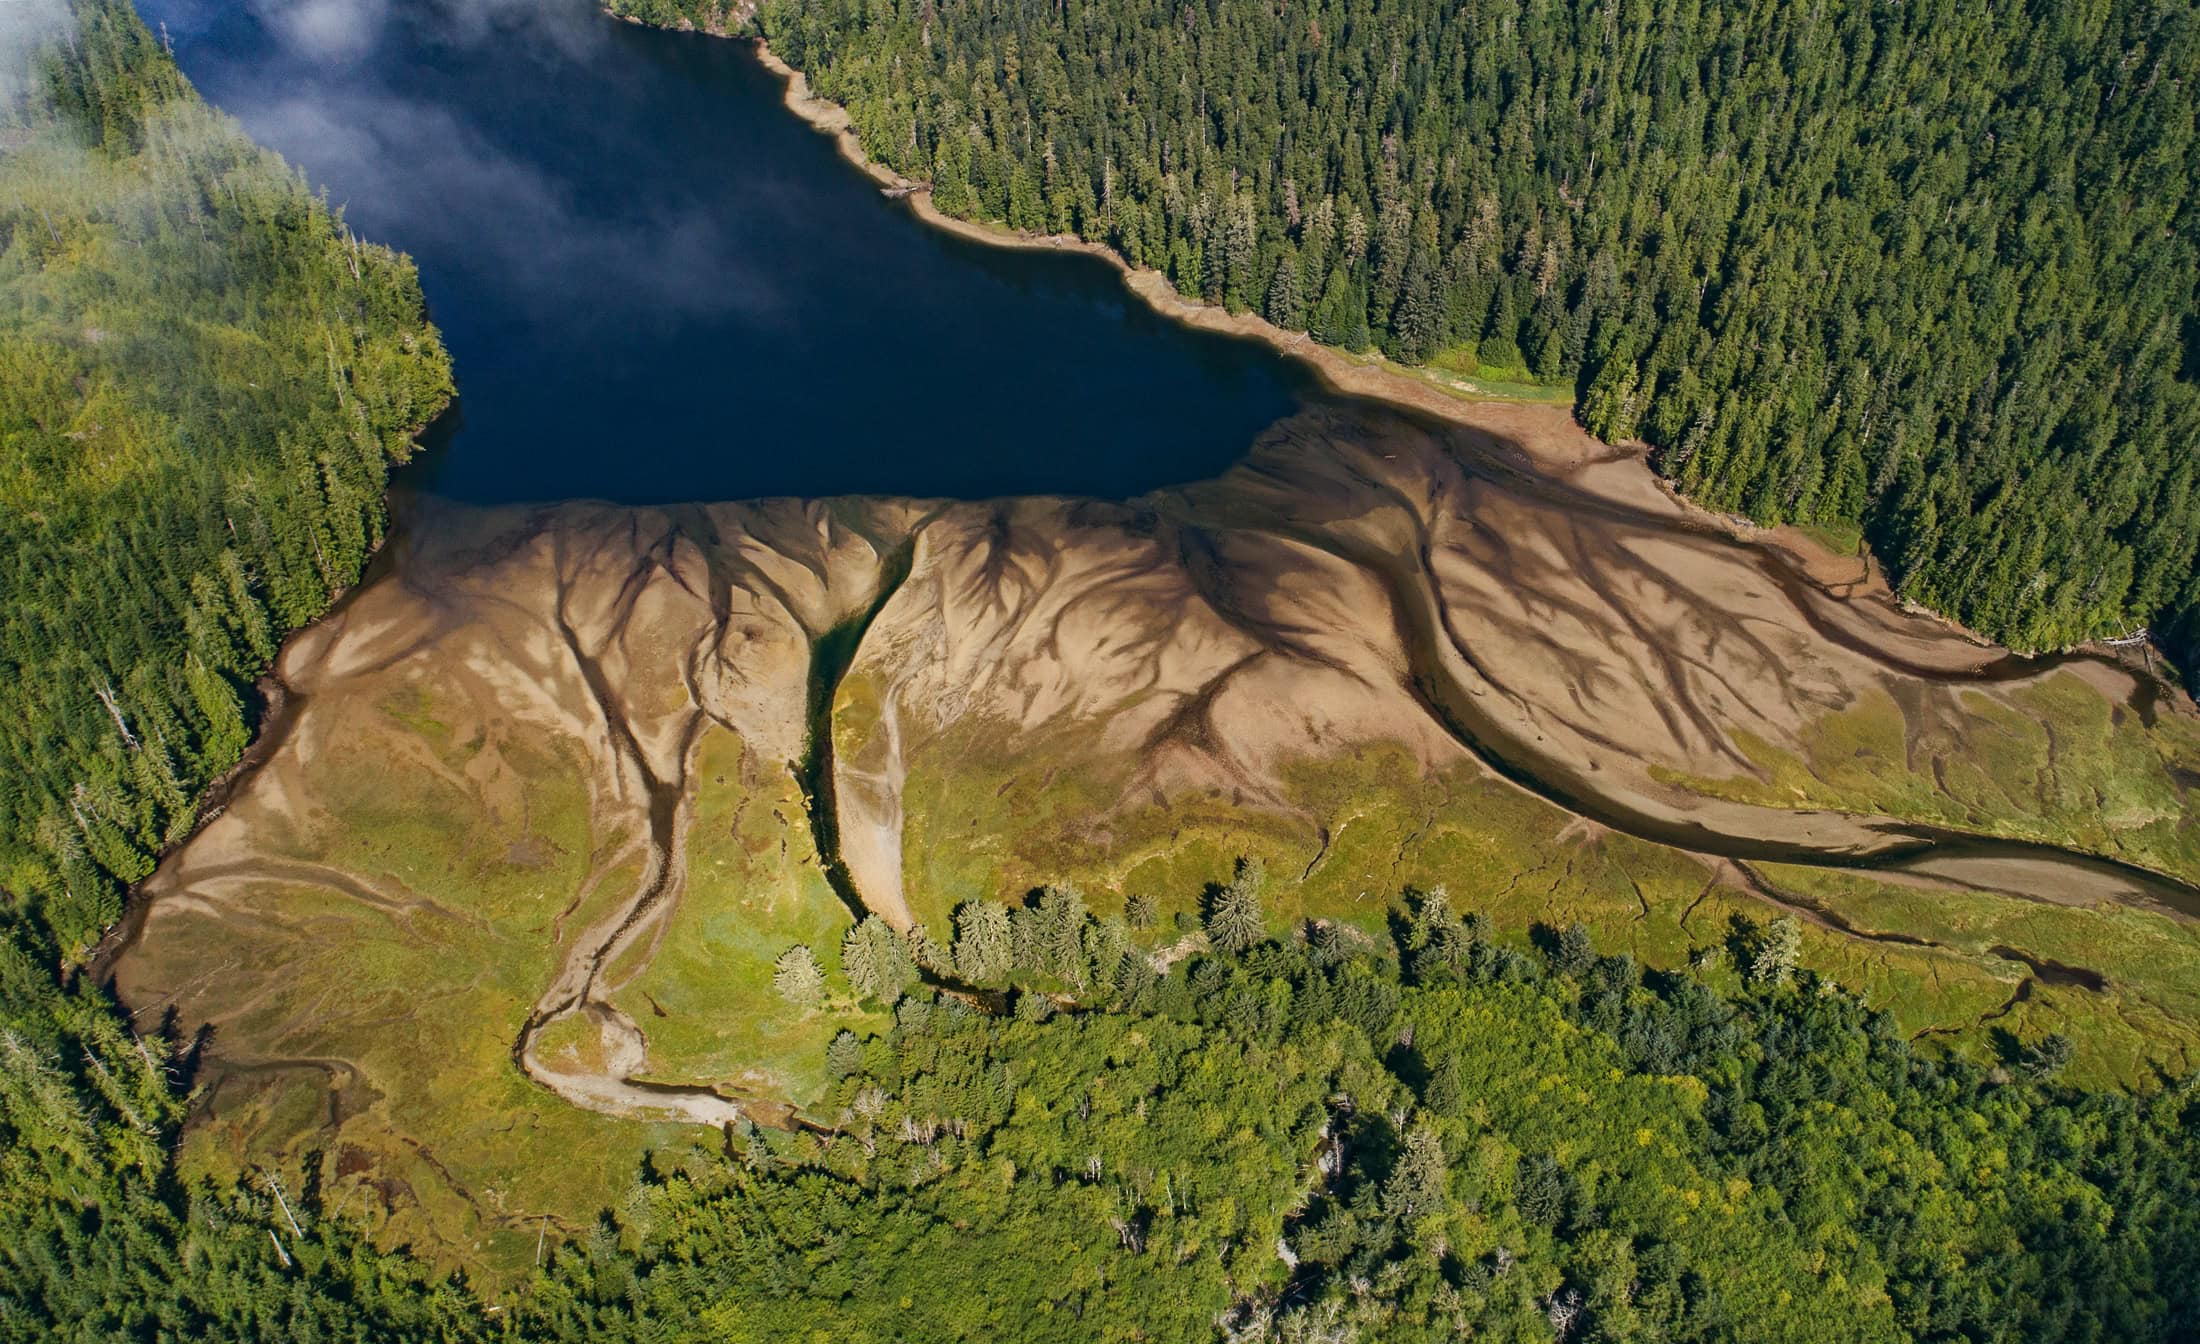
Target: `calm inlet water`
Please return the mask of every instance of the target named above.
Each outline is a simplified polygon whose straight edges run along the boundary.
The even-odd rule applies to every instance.
[[[594,496],[633,503],[862,492],[972,496],[1050,492],[1119,496],[1216,474],[1305,391],[1302,371],[1254,344],[1190,332],[1148,313],[1101,261],[1076,255],[984,248],[928,229],[837,156],[831,144],[780,106],[780,86],[742,44],[620,24],[573,0],[145,0],[141,7],[203,93],[302,169],[362,235],[410,251],[456,363],[460,405],[409,478],[412,485],[478,504]]]

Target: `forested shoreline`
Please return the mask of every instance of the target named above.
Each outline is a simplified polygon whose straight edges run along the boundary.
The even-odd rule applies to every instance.
[[[461,1291],[353,1238],[286,1248],[268,1189],[185,1186],[174,1169],[192,1043],[167,1039],[157,1019],[133,1024],[78,968],[90,945],[121,915],[124,892],[196,818],[202,791],[241,756],[252,728],[249,696],[284,635],[322,612],[359,574],[384,528],[386,473],[453,393],[448,365],[407,260],[353,237],[294,172],[198,99],[126,0],[77,0],[11,20],[0,89],[0,621],[0,1317],[0,1339],[401,1338],[472,1308]]]
[[[186,1180],[176,1166],[193,1045],[125,1015],[76,962],[248,733],[244,696],[282,637],[356,579],[383,526],[385,472],[451,393],[450,372],[405,260],[352,237],[291,171],[201,104],[124,0],[71,0],[72,25],[39,45],[0,134],[0,572],[7,574],[0,731],[0,1340],[292,1340],[1087,1339],[1700,1339],[2181,1339],[2200,1329],[2200,1173],[2183,1078],[2142,1097],[2065,1089],[2056,1039],[2011,1044],[2000,1068],[1933,1060],[1852,997],[1796,967],[1793,922],[1740,926],[1699,968],[1662,974],[1599,952],[1586,929],[1494,929],[1469,892],[1399,892],[1386,935],[1275,920],[1255,867],[1205,893],[1205,917],[1162,928],[1149,901],[1103,915],[1068,887],[963,907],[939,941],[860,924],[860,983],[790,976],[788,997],[843,992],[893,1011],[891,1031],[831,1043],[832,1097],[798,1130],[731,1129],[639,1172],[630,1196],[495,1302],[366,1236],[321,1199],[318,1171],[267,1173],[236,1187]],[[943,993],[913,972],[948,968],[980,991]]]
[[[2200,439],[2200,259],[2191,186],[2200,173],[2200,27],[2190,6],[1771,5],[1746,13],[1691,5],[1377,3],[1009,6],[974,0],[765,0],[752,24],[821,96],[846,106],[869,155],[933,186],[933,203],[948,215],[1081,236],[1166,273],[1177,289],[1339,345],[1481,376],[1573,385],[1581,421],[1601,438],[1647,440],[1657,468],[1704,506],[1774,523],[1862,529],[1904,594],[2019,650],[2057,647],[2149,629],[2190,663],[2200,514],[2191,447]],[[723,28],[733,10],[712,0],[612,0],[612,9],[649,21]]]
[[[194,819],[200,790],[239,759],[249,735],[247,697],[284,634],[318,616],[360,573],[384,529],[386,474],[453,394],[447,358],[429,326],[410,262],[352,236],[294,172],[197,99],[126,4],[84,7],[79,31],[48,46],[31,80],[45,95],[14,109],[3,170],[9,190],[0,238],[0,429],[8,448],[0,479],[0,564],[9,596],[0,635],[0,874],[64,955],[74,955],[120,915],[119,896]]]

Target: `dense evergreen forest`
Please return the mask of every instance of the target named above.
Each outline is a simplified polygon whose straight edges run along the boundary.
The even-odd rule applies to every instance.
[[[43,94],[8,110],[0,201],[0,580],[0,884],[24,897],[64,952],[73,951],[118,917],[118,887],[149,872],[154,854],[192,822],[199,790],[238,759],[248,736],[245,697],[284,633],[319,614],[359,574],[383,527],[386,471],[451,395],[449,372],[408,261],[350,237],[296,175],[196,98],[126,5],[87,8],[81,31],[45,52],[29,86]]]
[[[359,573],[382,527],[386,470],[451,394],[448,368],[408,262],[353,239],[287,167],[198,100],[125,0],[76,0],[7,17],[0,57],[24,64],[0,72],[0,654],[0,1300],[0,1338],[431,1338],[428,1322],[475,1310],[453,1287],[428,1288],[414,1267],[355,1243],[279,1248],[268,1191],[180,1188],[169,1163],[182,1112],[183,1061],[157,1031],[136,1036],[107,996],[70,968],[121,910],[122,892],[194,818],[200,793],[245,747],[251,685],[288,629],[320,613]]]
[[[921,180],[945,213],[1088,237],[1169,275],[1177,288],[1342,345],[1490,377],[1574,383],[1580,419],[1607,440],[1646,439],[1660,469],[1705,505],[1770,522],[1861,526],[1905,594],[2021,649],[2058,646],[2152,627],[2189,649],[2196,634],[2195,554],[2200,545],[2200,217],[2200,13],[2183,0],[2108,0],[2101,4],[1799,3],[1717,6],[1690,0],[1061,0],[763,0],[755,25],[820,94],[847,106],[870,154]],[[612,0],[642,19],[723,24],[719,0]]]
[[[1696,974],[1647,974],[1627,956],[1601,956],[1578,925],[1517,947],[1441,893],[1409,894],[1386,941],[1341,927],[1271,928],[1257,875],[1240,870],[1164,974],[1142,949],[1139,912],[1096,919],[1075,891],[1054,888],[1012,908],[975,900],[961,908],[951,948],[920,937],[863,981],[898,1004],[894,1029],[867,1042],[843,1032],[827,1053],[838,1091],[808,1130],[734,1134],[726,1157],[665,1164],[592,1239],[565,1247],[521,1309],[529,1337],[614,1340],[1751,1340],[2116,1340],[2188,1338],[2200,1325],[2200,1224],[2187,1085],[2142,1100],[2057,1094],[2055,1037],[2032,1044],[2000,1075],[1928,1062],[1854,999],[1794,968],[1794,921],[1733,929],[1719,992]],[[1022,989],[973,1001],[911,985],[924,964]]]
[[[1461,1337],[1576,1340],[2187,1339],[2200,1330],[2200,1174],[2188,1079],[2140,1098],[2063,1090],[2056,1039],[2011,1044],[2000,1069],[1936,1062],[1851,998],[1794,967],[1794,925],[1737,926],[1721,956],[1692,973],[1658,974],[1597,951],[1584,930],[1492,930],[1468,894],[1406,893],[1387,936],[1272,922],[1256,870],[1210,892],[1206,920],[1157,929],[1150,901],[1101,918],[1067,888],[1010,905],[973,901],[938,941],[859,925],[856,991],[895,1008],[890,1032],[831,1044],[835,1094],[801,1129],[728,1131],[719,1145],[665,1156],[587,1236],[551,1249],[535,1279],[496,1305],[360,1239],[309,1179],[220,1189],[183,1182],[173,1164],[190,1057],[151,1023],[130,1024],[70,963],[243,739],[246,687],[281,634],[354,578],[381,526],[382,472],[449,392],[448,371],[403,260],[351,239],[289,172],[200,105],[122,0],[73,0],[73,27],[44,44],[0,135],[0,337],[6,586],[5,928],[0,930],[0,1340],[1411,1340]],[[816,960],[787,950],[783,992],[815,995]]]

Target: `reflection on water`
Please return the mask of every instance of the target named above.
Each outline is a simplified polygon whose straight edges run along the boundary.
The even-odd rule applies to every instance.
[[[975,497],[1044,491],[1121,497],[1217,473],[1299,398],[1302,372],[1257,345],[1184,329],[1150,314],[1096,258],[983,247],[922,226],[780,105],[780,86],[742,43],[641,29],[605,18],[585,0],[146,0],[199,89],[321,184],[360,234],[412,252],[456,363],[462,402],[411,483],[479,504],[594,496],[635,503],[864,492]]]

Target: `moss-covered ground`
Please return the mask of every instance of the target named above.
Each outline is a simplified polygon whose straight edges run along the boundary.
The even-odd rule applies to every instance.
[[[414,1244],[442,1262],[491,1273],[523,1264],[543,1222],[570,1229],[623,1194],[648,1147],[676,1138],[669,1128],[621,1122],[574,1108],[523,1077],[509,1051],[570,934],[621,898],[639,874],[638,861],[612,861],[630,839],[591,818],[584,763],[568,750],[507,732],[455,735],[443,726],[478,714],[442,715],[424,692],[385,703],[389,732],[348,736],[316,764],[313,800],[261,839],[296,869],[269,864],[231,897],[232,919],[179,921],[161,956],[233,967],[239,1005],[215,1032],[214,1061],[186,1147],[186,1170],[272,1169],[323,1187],[325,1206],[366,1224],[385,1242]],[[588,1155],[578,1162],[513,1161],[518,1153]],[[335,873],[380,898],[371,902],[326,882]]]
[[[1850,707],[1821,716],[1806,728],[1801,752],[1780,749],[1743,733],[1735,739],[1763,775],[1712,779],[1655,771],[1660,781],[1712,796],[1785,808],[1832,808],[2083,849],[2200,883],[2200,812],[2187,806],[2186,781],[2200,777],[2200,723],[2188,714],[2158,713],[2151,724],[2130,708],[2112,703],[2075,673],[2066,672],[1996,694],[1976,690],[1906,705],[1884,690],[1867,690]]]
[[[2200,1058],[2200,926],[2158,912],[2117,904],[2081,907],[1785,865],[1764,865],[1763,877],[1775,893],[1837,919],[1849,932],[1822,931],[1806,961],[1894,1014],[1910,1035],[1931,1034],[1939,1045],[1991,1063],[2006,1055],[2012,1043],[2059,1032],[2076,1044],[2071,1077],[2088,1085],[2144,1085],[2187,1073]]]
[[[855,1006],[841,993],[807,1010],[789,1005],[773,990],[774,962],[795,943],[811,946],[837,990],[840,942],[854,919],[827,882],[805,823],[801,792],[787,763],[762,761],[729,732],[713,728],[699,743],[692,771],[694,802],[686,842],[687,882],[663,937],[640,974],[612,994],[613,1002],[644,1028],[650,1049],[648,1077],[653,1081],[718,1085],[735,1095],[803,1107],[823,1092],[825,1044],[843,1028],[869,1034],[888,1025],[884,1013]]]
[[[1628,950],[1654,967],[1694,965],[1732,976],[1736,923],[1762,923],[1792,906],[1806,918],[1804,962],[1892,1014],[1897,1028],[1927,1050],[1953,1050],[1988,1062],[2051,1031],[2070,1037],[2079,1049],[2072,1077],[2091,1085],[2147,1085],[2184,1069],[2200,1038],[2200,928],[2164,913],[2125,906],[2069,907],[1900,879],[1768,863],[1752,870],[1712,863],[1581,822],[1466,763],[1426,771],[1399,750],[1369,747],[1285,768],[1289,806],[1212,795],[1117,808],[1123,770],[1068,765],[1110,759],[1068,728],[1038,742],[980,726],[930,742],[910,765],[904,867],[913,910],[943,931],[961,899],[1016,900],[1049,881],[1076,882],[1096,909],[1107,913],[1137,891],[1154,897],[1165,916],[1149,941],[1165,942],[1244,855],[1264,862],[1271,920],[1343,919],[1378,932],[1409,890],[1444,888],[1457,908],[1482,911],[1509,934],[1581,921],[1605,950]]]
[[[235,998],[187,1156],[197,1170],[273,1169],[324,1187],[336,1214],[491,1278],[523,1269],[542,1228],[573,1230],[625,1195],[648,1150],[723,1141],[704,1130],[621,1121],[576,1108],[524,1078],[511,1043],[574,936],[630,898],[643,868],[635,822],[595,815],[580,746],[511,725],[455,691],[408,687],[379,703],[375,731],[348,733],[313,762],[311,802],[260,828],[254,874],[230,892],[226,919],[180,921],[162,957],[235,965]],[[963,899],[1017,900],[1046,883],[1075,882],[1103,915],[1143,892],[1161,907],[1149,946],[1174,941],[1243,857],[1263,861],[1271,926],[1334,918],[1379,934],[1410,890],[1446,889],[1456,907],[1484,912],[1507,937],[1581,921],[1602,949],[1730,977],[1735,926],[1779,913],[1758,890],[1806,917],[1804,962],[1884,1008],[1921,1048],[1991,1060],[2053,1031],[2077,1043],[2071,1077],[2091,1085],[2144,1085],[2188,1067],[2200,1018],[2200,931],[2167,915],[2130,907],[2077,908],[1806,867],[1721,865],[1585,824],[1461,759],[1429,767],[1401,748],[1370,744],[1279,765],[1280,798],[1223,788],[1164,797],[1135,783],[1138,755],[1102,747],[1097,726],[1067,722],[1030,732],[971,722],[917,745],[905,763],[903,868],[911,912],[945,940]],[[851,913],[823,874],[794,764],[764,758],[727,730],[705,732],[691,761],[683,888],[661,934],[613,970],[611,998],[647,1035],[649,1081],[715,1086],[780,1115],[825,1091],[825,1046],[838,1031],[881,1032],[884,1012],[854,1002],[836,970]],[[2170,867],[2194,865],[2176,770],[2190,742],[2092,708],[2100,697],[2058,678],[2002,699],[1977,695],[1924,745],[1906,746],[1903,707],[1872,699],[1815,727],[1807,757],[1764,756],[1774,781],[1696,783],[1760,801],[1859,807],[2003,833],[2063,839]],[[829,972],[827,1002],[798,1010],[772,991],[773,962],[792,944],[809,944]],[[580,1021],[539,1038],[539,1052],[585,1068],[601,1042]],[[878,726],[854,681],[835,738],[854,752]]]

